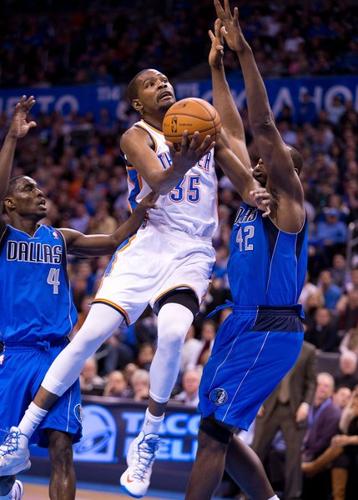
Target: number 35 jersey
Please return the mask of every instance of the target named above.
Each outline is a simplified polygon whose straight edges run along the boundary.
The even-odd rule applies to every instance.
[[[77,320],[77,313],[73,302],[66,269],[67,262],[65,241],[60,231],[44,224],[39,226],[33,236],[7,225],[0,244],[0,341],[4,343],[30,343],[38,341],[46,341],[53,342],[59,340],[70,333]]]
[[[233,228],[230,245],[230,256],[228,266],[228,275],[234,303],[239,306],[255,306],[259,305],[274,306],[286,306],[296,304],[300,295],[306,275],[308,248],[307,237],[307,220],[299,233],[288,233],[278,229],[269,218],[264,218],[259,210],[242,203],[239,209]]]
[[[183,178],[170,193],[160,196],[156,204],[157,209],[149,211],[149,224],[153,224],[157,227],[165,225],[167,228],[182,231],[191,235],[211,239],[217,227],[218,220],[217,211],[217,180],[214,163],[214,151],[212,150],[189,170]],[[156,129],[143,120],[137,122],[134,126],[145,130],[152,139],[155,152],[164,170],[168,169],[172,162],[162,131]],[[129,198],[129,202],[132,209],[152,190],[136,170],[135,166],[127,163]]]

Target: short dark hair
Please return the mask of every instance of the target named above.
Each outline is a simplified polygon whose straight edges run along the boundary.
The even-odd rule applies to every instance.
[[[138,98],[138,91],[137,80],[139,76],[140,76],[147,71],[148,71],[148,69],[144,69],[140,71],[132,78],[127,87],[126,94],[127,99],[131,104],[134,99]]]
[[[299,176],[301,172],[303,167],[303,162],[302,157],[301,155],[297,149],[291,146],[290,147],[291,159],[292,159],[294,166],[295,170],[296,168]]]

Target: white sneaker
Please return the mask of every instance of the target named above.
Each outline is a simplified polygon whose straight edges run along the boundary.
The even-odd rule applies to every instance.
[[[16,475],[18,472],[29,469],[31,467],[31,463],[29,459],[28,438],[16,427],[12,427],[6,436],[4,441],[0,446],[0,476]]]
[[[22,482],[18,480],[15,480],[14,484],[11,490],[8,495],[10,496],[4,498],[11,500],[20,500],[23,498],[23,494],[24,490]]]
[[[140,498],[144,496],[148,490],[154,459],[159,446],[160,439],[157,434],[146,434],[142,431],[132,442],[129,447],[127,455],[127,461],[128,467],[121,477],[120,480],[121,485],[128,494],[136,498]]]

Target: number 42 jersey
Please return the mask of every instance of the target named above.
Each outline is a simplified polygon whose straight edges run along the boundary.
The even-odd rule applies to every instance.
[[[290,306],[296,304],[300,295],[304,283],[307,266],[308,245],[307,240],[307,220],[299,232],[295,233],[285,232],[277,228],[269,218],[264,218],[258,209],[242,203],[239,209],[233,228],[230,245],[230,256],[228,264],[228,276],[234,303],[238,306]]]
[[[7,224],[0,242],[0,341],[4,343],[30,343],[41,341],[56,342],[70,333],[77,320],[77,313],[73,302],[66,268],[67,262],[65,241],[60,231],[50,226],[40,225],[32,236]]]

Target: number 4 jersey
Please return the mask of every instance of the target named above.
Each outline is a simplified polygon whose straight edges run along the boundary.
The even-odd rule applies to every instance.
[[[67,262],[65,242],[60,231],[44,224],[39,226],[33,236],[7,225],[0,244],[0,341],[5,343],[30,343],[38,341],[54,341],[59,340],[70,333],[77,320],[77,313],[73,303],[66,267]]]
[[[230,287],[235,304],[239,306],[289,306],[297,303],[304,283],[307,265],[307,220],[299,233],[289,233],[279,230],[269,218],[264,218],[259,210],[242,203],[239,209],[234,225],[231,238],[228,272]]]
[[[160,196],[156,204],[158,208],[150,212],[150,222],[158,227],[163,226],[200,237],[211,238],[217,227],[217,180],[214,163],[214,151],[212,150],[206,155],[193,167],[187,173],[170,193]],[[137,122],[134,126],[145,130],[151,138],[158,158],[164,170],[170,167],[172,162],[163,133],[153,127],[143,120]],[[137,171],[135,166],[127,163],[129,198],[130,205],[133,210],[139,201],[152,190]]]

